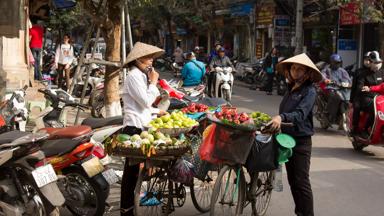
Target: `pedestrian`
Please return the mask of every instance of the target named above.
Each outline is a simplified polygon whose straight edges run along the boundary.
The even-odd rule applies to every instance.
[[[197,60],[201,62],[205,62],[206,60],[206,56],[205,58],[203,51],[202,53],[202,49],[198,46],[196,46],[193,51],[193,53],[194,53]]]
[[[139,42],[137,42],[127,57],[124,67],[130,68],[124,83],[122,96],[124,107],[124,128],[122,132],[129,135],[140,134],[143,129],[151,120],[152,113],[156,111],[152,110],[152,105],[160,94],[156,86],[158,81],[159,75],[152,66],[154,58],[161,56],[164,52],[164,50],[154,46]],[[139,172],[139,164],[127,158],[126,158],[121,186],[121,216],[130,216],[134,215],[134,204],[135,188]]]
[[[178,46],[175,50],[173,55],[175,59],[175,62],[180,66],[182,66],[184,61],[183,53],[183,49],[182,51],[181,47]]]
[[[311,138],[314,134],[313,121],[313,115],[312,110],[314,106],[316,95],[316,90],[313,83],[321,81],[323,77],[321,73],[307,55],[303,53],[288,59],[278,64],[276,69],[288,79],[288,91],[283,98],[279,110],[279,115],[273,117],[271,122],[273,129],[277,130],[281,129],[281,132],[288,134],[295,139],[296,145],[293,149],[293,155],[285,165],[286,167],[288,180],[295,205],[295,211],[296,215],[305,216],[314,216],[313,203],[313,196],[309,177],[312,142]],[[281,122],[286,122],[293,123],[294,126],[282,126]]]
[[[42,79],[40,69],[40,61],[42,46],[43,46],[44,28],[38,23],[37,19],[33,17],[32,19],[31,17],[32,26],[29,31],[30,39],[30,44],[29,44],[32,54],[34,58],[34,80],[40,80]]]
[[[267,82],[264,88],[268,95],[272,95],[274,78],[275,74],[275,67],[278,62],[278,51],[276,47],[274,47],[271,51],[266,57],[263,67],[267,74]]]
[[[182,76],[183,84],[184,87],[192,86],[196,86],[202,83],[203,78],[205,74],[205,64],[202,62],[197,60],[195,54],[191,52],[187,54],[187,62],[184,66],[181,72]]]
[[[59,88],[65,89],[69,89],[70,79],[70,67],[74,59],[74,49],[70,42],[70,38],[69,34],[65,34],[63,38],[63,43],[59,44],[57,47],[55,55],[55,65],[57,69],[58,74],[56,82],[57,83]],[[64,76],[65,78],[65,85],[64,82]]]

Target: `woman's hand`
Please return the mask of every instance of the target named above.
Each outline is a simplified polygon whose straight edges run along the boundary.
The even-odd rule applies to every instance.
[[[160,110],[158,114],[158,116],[161,116],[169,114],[167,111],[161,110]]]
[[[148,77],[150,81],[150,83],[156,85],[158,81],[159,77],[159,73],[157,72],[153,69],[151,69],[153,70],[148,73]]]
[[[370,92],[370,88],[367,86],[363,86],[362,91],[365,92]]]
[[[267,124],[271,124],[271,129],[275,131],[279,131],[281,127],[281,124],[282,120],[280,115],[276,115],[278,116],[274,116],[270,122]]]

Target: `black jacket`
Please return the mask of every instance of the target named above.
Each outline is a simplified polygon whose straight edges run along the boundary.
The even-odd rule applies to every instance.
[[[297,89],[291,92],[292,86],[288,86],[289,90],[285,95],[280,105],[279,112],[283,122],[293,123],[295,125],[293,127],[289,126],[282,126],[281,131],[294,137],[305,137],[314,135],[313,120],[313,114],[312,112],[316,97],[316,90],[311,82],[307,81],[307,82]]]
[[[382,69],[376,72],[371,71],[373,70],[368,69],[363,71],[362,71],[360,75],[358,76],[356,84],[356,96],[359,101],[364,102],[360,100],[364,100],[365,97],[372,98],[376,95],[376,93],[368,92],[363,92],[361,91],[363,86],[371,86],[378,85],[382,83],[384,78],[384,70]]]
[[[361,92],[361,87],[360,90],[359,90],[357,85],[361,75],[367,73],[370,69],[367,67],[363,66],[355,71],[354,74],[352,82],[351,93],[350,101],[352,102],[357,101],[356,99],[358,94],[361,94],[358,92]]]

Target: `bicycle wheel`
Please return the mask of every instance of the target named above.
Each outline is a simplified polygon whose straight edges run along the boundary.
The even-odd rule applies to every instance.
[[[164,171],[160,169],[156,170],[152,170],[150,176],[147,169],[144,168],[140,170],[139,176],[135,188],[135,200],[134,211],[136,216],[159,216],[168,215],[169,195],[168,180]]]
[[[220,171],[215,183],[213,192],[212,192],[210,212],[210,216],[225,215],[241,215],[245,196],[245,183],[244,174],[241,168],[236,168],[225,165]]]
[[[252,178],[253,178],[257,179],[252,181],[252,184],[257,184],[250,187],[255,191],[251,191],[251,196],[253,196],[251,203],[252,207],[252,214],[255,216],[262,216],[266,214],[271,199],[271,195],[273,187],[274,175],[274,171],[270,171],[266,172],[260,172],[255,174]]]
[[[195,207],[199,212],[204,213],[208,212],[210,210],[211,200],[213,190],[218,173],[216,170],[212,170],[214,171],[208,171],[208,172],[204,180],[201,180],[196,178],[194,179],[194,183],[190,188],[190,192],[192,201]]]

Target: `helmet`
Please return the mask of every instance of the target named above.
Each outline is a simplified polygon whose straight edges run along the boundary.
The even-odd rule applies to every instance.
[[[200,50],[200,48],[201,47],[197,46],[193,49],[196,50]]]
[[[225,52],[225,48],[224,47],[220,47],[218,50],[218,52]]]
[[[374,63],[381,63],[382,61],[382,59],[381,59],[379,54],[378,51],[371,51],[369,54],[369,60]]]
[[[369,51],[370,52],[366,52],[363,57],[363,59],[367,59],[368,58],[369,60],[370,56],[369,56],[371,52]]]
[[[342,59],[340,55],[338,54],[332,54],[330,57],[330,61],[333,62],[341,63],[342,61]]]

